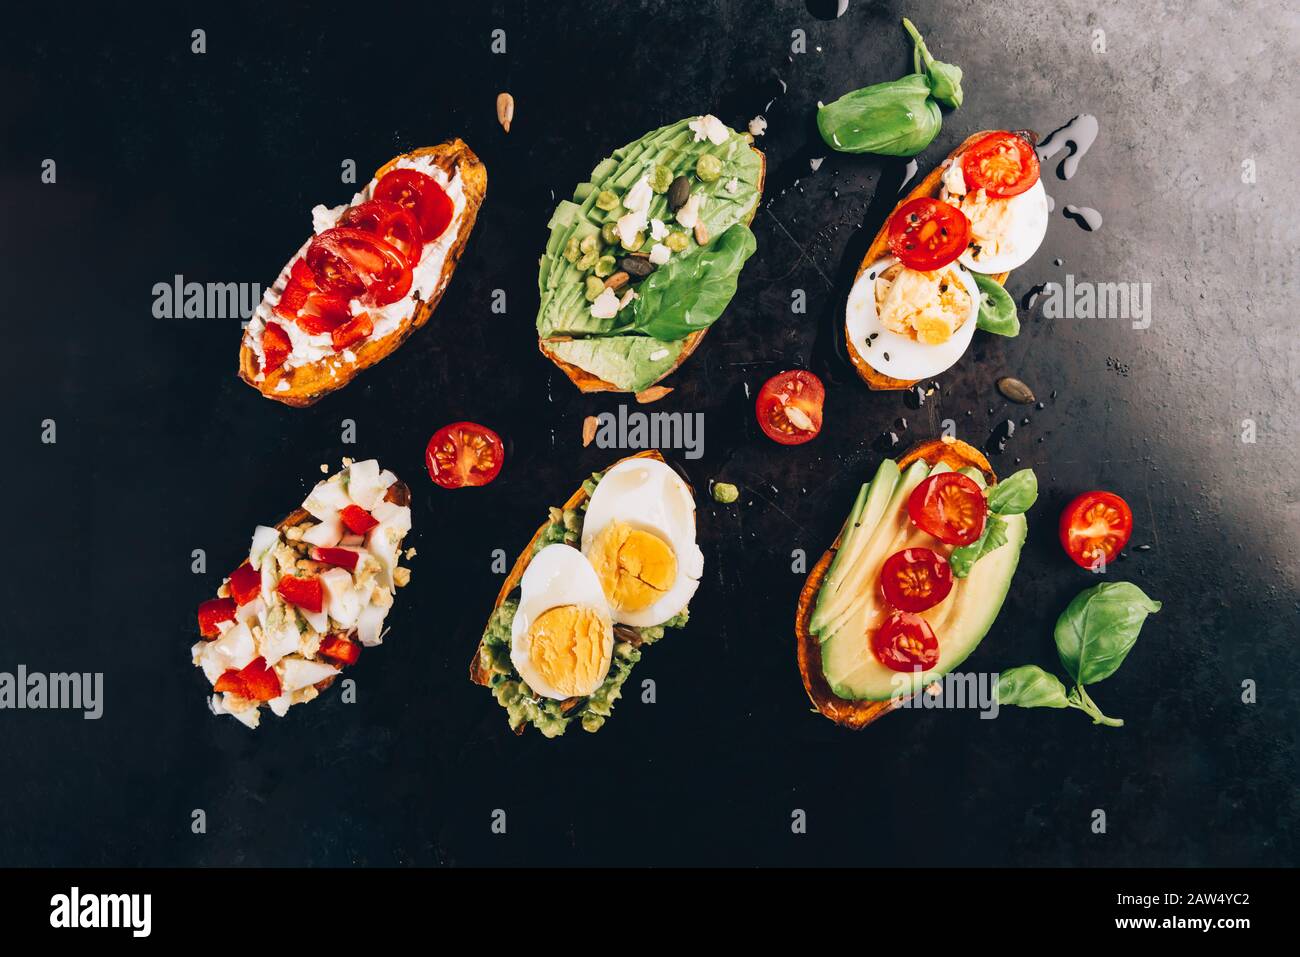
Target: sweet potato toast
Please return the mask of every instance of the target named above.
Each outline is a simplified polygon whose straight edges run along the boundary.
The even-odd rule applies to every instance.
[[[425,324],[441,299],[465,247],[486,193],[487,177],[485,166],[463,141],[457,138],[435,146],[421,148],[394,158],[376,172],[374,179],[378,180],[404,159],[428,158],[449,176],[458,172],[464,191],[465,205],[452,242],[446,253],[434,291],[427,300],[412,300],[410,315],[401,321],[396,331],[381,338],[369,337],[354,349],[326,356],[317,361],[292,367],[282,366],[259,379],[259,361],[250,344],[250,335],[246,333],[241,344],[239,363],[239,377],[268,398],[293,407],[306,407],[349,383],[361,372],[391,354],[409,338],[414,331]],[[282,273],[276,285],[282,290],[286,276]]]
[[[838,724],[855,730],[860,729],[894,708],[893,701],[857,701],[840,698],[833,693],[823,674],[820,642],[811,634],[810,623],[819,590],[841,543],[839,536],[809,573],[798,601],[795,624],[798,663],[807,694],[818,711]],[[997,479],[988,461],[977,449],[959,440],[947,441],[933,440],[917,445],[898,460],[899,467],[903,468],[920,459],[932,466],[943,463],[955,470],[969,466],[979,469],[990,484]]]

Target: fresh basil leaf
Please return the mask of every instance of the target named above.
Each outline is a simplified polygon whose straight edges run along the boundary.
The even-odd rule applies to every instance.
[[[999,704],[1030,708],[1035,707],[1064,708],[1069,706],[1066,690],[1062,682],[1054,675],[1035,665],[1025,665],[1004,671],[999,676],[996,687],[996,695]]]
[[[971,273],[980,292],[980,301],[977,319],[977,328],[993,334],[1009,337],[1016,337],[1020,330],[1020,323],[1014,302],[1003,286],[984,274]]]
[[[917,73],[889,82],[877,84],[851,92],[819,108],[816,119],[819,131],[827,146],[841,152],[911,157],[925,149],[939,132],[942,120],[938,105],[932,97],[930,83],[925,75]]]
[[[917,73],[925,73],[932,92],[932,96],[941,103],[953,109],[959,108],[963,100],[963,92],[961,87],[962,71],[959,66],[938,61],[933,58],[919,32],[908,18],[903,18],[903,24],[914,44],[913,62]]]
[[[639,333],[664,341],[679,340],[712,324],[723,312],[735,293],[739,274],[746,260],[755,252],[757,245],[753,232],[743,224],[735,224],[709,245],[691,255],[675,255],[638,285],[636,298],[631,305],[632,324],[616,330],[621,333]]]
[[[1025,512],[1035,503],[1038,493],[1038,488],[1036,476],[1032,469],[1027,468],[1019,471],[993,486],[987,493],[989,511],[1000,515],[1021,514]]]
[[[1096,683],[1108,677],[1118,669],[1135,643],[1147,614],[1160,611],[1161,603],[1150,598],[1137,586],[1127,581],[1103,583],[1083,591],[1072,600],[1056,622],[1054,637],[1061,662],[1069,676],[1080,685]]]
[[[950,556],[949,561],[954,577],[963,578],[968,576],[976,561],[985,555],[1004,545],[1007,541],[1006,523],[996,514],[990,514],[983,531],[977,540],[969,545],[955,548]]]

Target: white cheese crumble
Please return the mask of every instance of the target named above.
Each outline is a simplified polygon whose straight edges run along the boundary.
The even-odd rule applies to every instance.
[[[600,295],[591,305],[590,312],[593,318],[604,319],[613,318],[619,310],[620,306],[619,298],[611,288],[605,288]]]
[[[699,194],[693,194],[677,212],[676,217],[677,222],[688,229],[693,229],[699,220],[699,210],[701,198]]]
[[[761,114],[752,118],[748,124],[748,132],[755,137],[764,135],[768,125],[765,117]]]
[[[670,259],[671,251],[666,245],[656,242],[652,247],[649,254],[649,261],[655,265],[660,266],[666,263]]]
[[[688,127],[694,132],[694,142],[700,142],[707,139],[715,145],[721,145],[727,141],[729,134],[729,129],[716,117],[709,113],[687,123]]]

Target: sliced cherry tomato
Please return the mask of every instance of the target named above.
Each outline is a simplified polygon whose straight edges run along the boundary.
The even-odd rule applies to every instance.
[[[264,359],[262,371],[266,373],[272,372],[283,366],[292,350],[292,344],[288,335],[281,326],[273,322],[266,322],[263,332],[262,341]]]
[[[310,292],[295,318],[297,325],[310,335],[334,332],[352,321],[350,302],[346,297],[330,293]]]
[[[220,634],[219,623],[234,620],[237,606],[234,598],[215,598],[200,603],[197,614],[200,633],[204,638],[215,638]]]
[[[306,259],[319,289],[359,300],[365,305],[382,306],[399,300],[410,290],[412,279],[410,262],[400,250],[381,239],[359,228],[336,227],[315,235],[308,247]]]
[[[756,415],[761,429],[768,438],[783,445],[798,445],[810,441],[818,435],[822,427],[825,390],[821,380],[814,374],[805,370],[789,370],[772,377],[760,388],[756,401]]]
[[[970,544],[979,538],[983,531],[987,517],[987,502],[981,489],[972,479],[958,472],[944,472],[925,479],[911,493],[908,503],[908,514],[918,528],[947,544],[962,546]]]
[[[277,592],[284,601],[312,613],[319,613],[323,607],[323,587],[319,576],[302,577],[286,576],[281,578],[277,586]]]
[[[369,337],[373,331],[374,327],[373,319],[368,312],[362,311],[331,331],[332,343],[335,352],[340,352]]]
[[[485,426],[470,422],[456,422],[439,429],[430,440],[426,448],[426,467],[433,482],[443,488],[476,487],[486,485],[495,479],[501,470],[504,459],[504,444],[498,434]]]
[[[929,623],[917,615],[902,611],[894,611],[872,636],[871,647],[874,655],[886,667],[901,672],[925,671],[935,666],[940,658],[938,641]]]
[[[264,658],[257,657],[241,670],[229,670],[219,677],[214,686],[214,691],[233,693],[241,697],[258,701],[268,701],[281,695],[281,686],[278,675],[272,668],[268,667]]]
[[[353,664],[358,660],[361,650],[359,645],[340,635],[332,634],[324,637],[319,647],[319,654],[345,665]]]
[[[1061,515],[1059,526],[1060,542],[1071,559],[1082,567],[1091,569],[1099,565],[1099,561],[1109,564],[1117,557],[1131,537],[1133,521],[1131,509],[1124,499],[1114,493],[1099,490],[1083,493],[1070,502]]]
[[[365,534],[380,523],[366,510],[354,504],[346,506],[340,513],[341,519],[353,534]]]
[[[261,590],[261,575],[247,560],[231,574],[229,580],[229,587],[232,596],[237,605],[241,606],[258,598]]]
[[[413,269],[421,258],[423,247],[422,229],[413,212],[408,208],[391,201],[376,199],[351,207],[344,212],[339,221],[340,226],[357,228],[374,235],[398,249],[406,256]]]
[[[313,560],[334,566],[354,571],[358,563],[358,552],[352,549],[337,547],[316,547],[311,549],[311,556]]]
[[[930,548],[915,547],[898,551],[885,561],[881,574],[881,589],[887,602],[902,611],[915,613],[927,610],[943,601],[951,591],[953,581],[949,563]]]
[[[970,231],[970,224],[963,212],[955,206],[929,197],[917,197],[902,204],[891,216],[888,225],[888,246],[903,265],[914,270],[929,271],[939,269],[955,261],[967,247]]]
[[[1008,198],[1024,193],[1040,179],[1040,165],[1034,147],[1021,137],[1008,132],[993,132],[978,140],[963,152],[961,157],[962,173],[969,190],[984,189],[988,196],[994,198]]]
[[[420,226],[424,243],[435,240],[447,229],[453,217],[454,205],[444,189],[435,179],[416,170],[406,169],[395,169],[384,175],[375,186],[374,199],[395,203],[413,212]]]

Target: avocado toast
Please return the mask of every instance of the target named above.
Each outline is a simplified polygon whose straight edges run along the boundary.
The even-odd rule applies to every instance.
[[[799,666],[808,695],[819,712],[844,726],[858,730],[961,664],[978,645],[997,617],[1009,588],[1027,532],[1024,513],[1037,495],[1032,473],[1026,470],[1002,483],[1004,495],[986,458],[965,442],[948,440],[923,443],[895,462],[885,459],[871,482],[863,486],[838,538],[809,574],[799,599],[795,625]],[[972,488],[988,503],[988,511],[977,514],[979,535],[966,546],[951,548],[918,527],[913,519],[925,483],[943,482],[946,472],[959,495]],[[901,556],[918,561],[904,570],[905,580],[938,585],[938,600],[914,615],[891,607],[884,575]],[[915,627],[901,639],[905,652],[913,641],[918,653],[904,659],[878,640],[895,617]],[[919,564],[922,555],[943,560],[942,566]]]
[[[601,162],[575,190],[571,201],[560,202],[549,222],[550,236],[539,265],[538,348],[584,392],[611,391],[639,393],[670,374],[691,354],[734,295],[739,271],[757,246],[748,226],[757,210],[765,175],[765,156],[751,145],[752,137],[735,132],[710,115],[683,119],[647,134]]]

